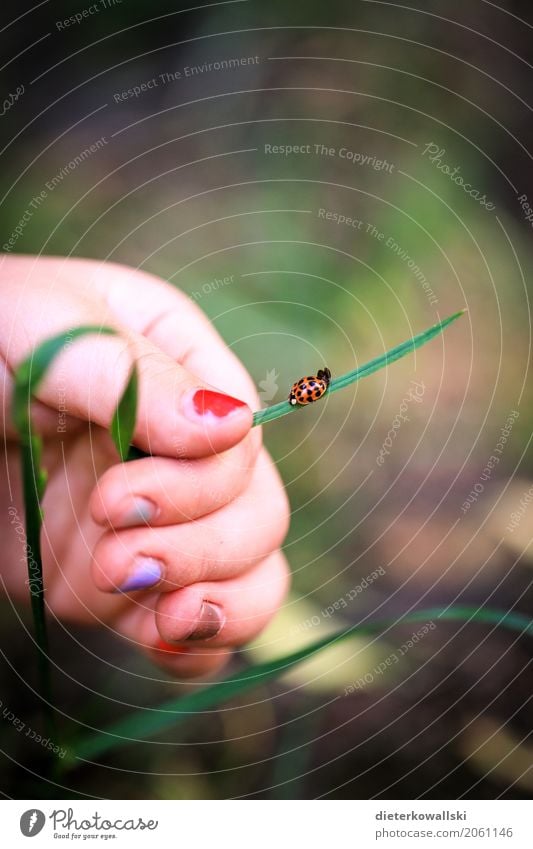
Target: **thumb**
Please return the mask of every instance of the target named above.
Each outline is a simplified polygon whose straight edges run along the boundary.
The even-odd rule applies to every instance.
[[[66,347],[53,363],[36,393],[39,400],[64,414],[61,421],[65,422],[67,416],[81,418],[109,429],[114,412],[126,385],[133,363],[137,366],[139,382],[136,424],[133,440],[137,446],[150,453],[173,457],[196,458],[224,451],[236,444],[247,434],[252,424],[252,412],[245,402],[217,390],[176,362],[146,338],[127,329],[117,328],[118,336],[94,334],[82,337]],[[68,426],[64,424],[57,432],[65,432]]]

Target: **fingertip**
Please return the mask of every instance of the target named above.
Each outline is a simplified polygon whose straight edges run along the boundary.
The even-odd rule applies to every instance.
[[[133,608],[129,608],[122,614],[117,623],[118,632],[129,641],[130,645],[136,647],[150,660],[176,679],[200,678],[217,673],[230,659],[232,651],[224,647],[204,647],[197,645],[177,645],[169,643],[162,639],[156,626],[153,609],[158,599],[157,593],[143,595],[142,602],[138,602]]]
[[[224,648],[202,649],[191,648],[186,646],[173,646],[160,639],[148,653],[151,660],[175,678],[201,678],[212,675],[222,670],[226,666],[232,655],[232,651]]]
[[[160,595],[155,606],[155,622],[159,635],[164,642],[170,645],[184,644],[195,630],[200,616],[200,612],[205,601],[201,594],[201,588],[196,584],[191,586]]]
[[[101,485],[99,480],[93,489],[89,497],[88,507],[90,515],[95,523],[103,527],[107,526],[110,524],[107,506],[107,499],[106,494]]]
[[[279,549],[243,575],[230,579],[195,583],[159,596],[154,607],[156,626],[160,637],[170,645],[202,645],[220,647],[234,647],[243,645],[256,637],[278,611],[288,590],[290,582],[290,571],[285,557]]]

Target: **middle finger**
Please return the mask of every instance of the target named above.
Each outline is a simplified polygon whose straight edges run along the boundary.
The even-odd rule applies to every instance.
[[[94,580],[98,588],[106,592],[142,590],[154,587],[164,593],[201,581],[222,580],[238,576],[280,547],[288,529],[288,503],[278,473],[267,453],[263,451],[258,458],[248,487],[243,494],[226,506],[196,521],[163,527],[140,527],[105,533],[95,547],[92,570]]]

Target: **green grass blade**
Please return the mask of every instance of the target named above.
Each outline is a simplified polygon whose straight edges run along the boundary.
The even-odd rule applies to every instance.
[[[380,633],[395,626],[438,619],[445,620],[473,621],[488,624],[492,624],[523,633],[533,633],[533,620],[519,613],[472,607],[460,606],[448,608],[432,608],[412,613],[399,620],[377,620],[322,638],[311,645],[279,659],[251,666],[231,677],[177,699],[170,700],[155,708],[147,708],[134,712],[106,729],[97,731],[79,740],[69,751],[69,762],[74,765],[77,759],[91,759],[113,749],[150,738],[158,732],[182,723],[196,713],[214,708],[235,697],[243,694],[279,676],[297,664],[329,646],[356,636]]]
[[[417,349],[438,335],[449,325],[462,315],[467,310],[461,310],[441,321],[424,331],[374,359],[362,366],[332,380],[328,390],[328,394],[344,388],[392,363]],[[253,426],[262,425],[289,413],[306,408],[299,405],[292,406],[286,400],[254,413]]]
[[[130,446],[133,436],[136,420],[138,393],[138,372],[135,363],[129,375],[127,384],[123,394],[117,406],[112,420],[110,432],[120,457],[123,462],[127,461],[130,455]]]
[[[42,521],[41,500],[44,490],[43,472],[40,468],[41,440],[30,435],[21,445],[21,466],[24,500],[26,539],[26,558],[31,609],[34,626],[34,634],[37,647],[37,655],[39,690],[43,700],[43,710],[47,733],[55,736],[55,723],[51,706],[51,681],[49,655],[49,648],[44,605],[44,588],[40,541],[40,533]]]
[[[57,740],[57,734],[52,706],[52,694],[48,636],[45,609],[45,594],[40,537],[42,525],[42,511],[41,504],[46,486],[46,470],[41,467],[42,441],[39,436],[33,433],[31,419],[31,402],[35,393],[57,355],[74,340],[89,333],[114,334],[114,329],[88,325],[64,332],[43,342],[17,368],[14,375],[14,385],[12,417],[20,439],[21,464],[24,500],[28,580],[35,637],[38,653],[39,691],[43,701],[43,709],[48,735]]]
[[[97,326],[88,325],[75,328],[57,335],[45,341],[32,352],[18,367],[15,374],[15,383],[13,405],[13,420],[22,438],[28,438],[27,424],[31,400],[51,364],[57,355],[74,340],[89,333],[96,333],[109,335],[115,333],[113,329]]]

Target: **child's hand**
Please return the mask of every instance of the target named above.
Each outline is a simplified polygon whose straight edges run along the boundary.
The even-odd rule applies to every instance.
[[[47,603],[58,618],[104,625],[147,651],[152,659],[180,677],[211,672],[223,664],[231,649],[251,639],[265,626],[283,599],[289,581],[286,561],[279,549],[288,527],[288,503],[276,469],[261,444],[259,429],[249,430],[258,400],[249,376],[200,311],[188,298],[157,278],[120,266],[85,260],[4,256],[0,269],[0,389],[7,446],[9,480],[0,492],[3,577],[8,591],[20,598],[28,597],[22,540],[14,531],[12,504],[23,518],[17,447],[10,419],[13,369],[45,338],[80,325],[93,324],[118,328],[119,336],[92,335],[78,339],[57,358],[39,390],[33,418],[45,441],[44,463],[50,475],[44,502],[43,547]],[[140,372],[140,391],[134,444],[155,456],[120,465],[107,431],[134,359]]]

